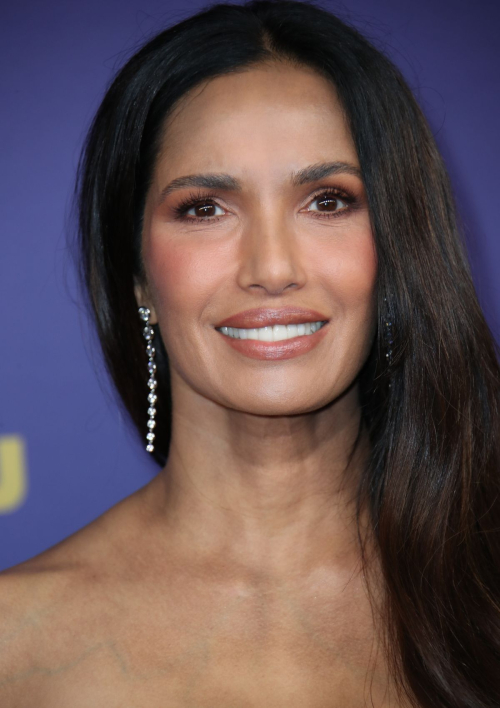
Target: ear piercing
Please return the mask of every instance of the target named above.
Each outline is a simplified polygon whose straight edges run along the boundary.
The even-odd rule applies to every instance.
[[[148,356],[148,364],[147,364],[149,376],[148,382],[149,392],[147,399],[149,404],[147,411],[149,418],[147,422],[148,431],[146,435],[147,444],[145,449],[151,453],[154,451],[154,444],[155,434],[153,431],[156,425],[155,417],[156,413],[156,409],[155,405],[157,400],[157,381],[155,377],[156,369],[156,365],[154,361],[155,349],[152,343],[154,336],[154,332],[153,328],[149,323],[150,309],[146,307],[139,307],[138,311],[140,318],[145,324],[143,331],[143,335],[147,343],[146,349]]]

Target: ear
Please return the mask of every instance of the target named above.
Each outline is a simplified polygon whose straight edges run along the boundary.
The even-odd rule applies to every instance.
[[[156,324],[158,320],[157,319],[156,312],[149,293],[149,289],[144,285],[137,282],[134,286],[134,291],[137,304],[137,307],[146,307],[150,309],[150,324]]]

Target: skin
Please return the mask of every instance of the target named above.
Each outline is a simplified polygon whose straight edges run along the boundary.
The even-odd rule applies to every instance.
[[[360,168],[356,152],[333,87],[310,70],[281,66],[265,66],[230,77],[218,78],[193,91],[180,104],[168,124],[145,211],[142,254],[148,283],[136,287],[137,302],[151,309],[151,322],[158,322],[171,362],[173,425],[171,456],[154,490],[154,498],[161,497],[166,516],[175,519],[176,544],[202,535],[211,552],[229,554],[244,565],[286,576],[305,572],[326,554],[342,554],[353,535],[345,514],[352,487],[341,489],[347,454],[358,429],[359,409],[355,379],[368,354],[374,336],[376,256],[362,179],[344,172],[298,188],[290,185],[292,172],[324,161],[341,161]],[[277,362],[251,360],[234,351],[213,326],[230,315],[251,307],[298,305],[318,310],[331,320],[320,344],[304,356]],[[161,198],[162,191],[176,177],[204,172],[229,173],[244,184],[240,193],[212,192],[220,220],[199,222],[175,219],[175,206],[197,191],[187,187]],[[320,190],[333,187],[348,191],[356,197],[355,208],[333,200],[325,214],[319,211]],[[348,478],[356,482],[356,464]]]
[[[170,356],[173,406],[172,448],[167,464],[153,481],[69,539],[0,577],[0,609],[6,618],[0,639],[0,697],[5,707],[72,705],[207,707],[253,706],[341,708],[403,706],[394,698],[362,572],[353,503],[357,480],[369,449],[364,436],[349,468],[345,464],[360,423],[357,376],[369,352],[375,332],[375,288],[377,262],[363,182],[356,174],[334,173],[316,182],[293,187],[291,174],[316,163],[340,161],[359,168],[357,154],[333,86],[309,69],[274,63],[214,79],[195,88],[180,101],[167,122],[146,205],[142,241],[145,281],[136,283],[137,303],[150,307]],[[318,346],[297,358],[272,362],[247,358],[230,347],[213,325],[249,307],[297,305],[318,310],[330,320]],[[241,182],[241,191],[215,190],[210,195],[217,220],[176,219],[176,206],[200,190],[188,186],[165,195],[165,187],[181,176],[207,172],[230,174]],[[322,201],[329,187],[347,193],[352,201]],[[373,597],[376,608],[381,596],[374,582]],[[208,213],[190,209],[190,216]]]

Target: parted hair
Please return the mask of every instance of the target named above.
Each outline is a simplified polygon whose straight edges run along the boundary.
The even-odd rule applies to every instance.
[[[133,286],[144,279],[141,251],[142,216],[165,121],[178,99],[200,82],[264,62],[283,61],[312,68],[334,85],[348,121],[361,166],[377,254],[378,331],[368,357],[358,376],[362,425],[369,433],[371,454],[361,476],[357,496],[358,522],[361,508],[368,508],[384,585],[385,650],[402,698],[424,708],[498,708],[500,704],[500,374],[498,350],[478,302],[457,218],[448,176],[430,129],[415,98],[395,65],[352,27],[315,3],[290,0],[256,0],[242,4],[214,4],[166,29],[145,44],[123,66],[110,85],[90,127],[80,161],[76,192],[79,217],[78,262],[83,287],[102,347],[106,365],[122,401],[142,439],[147,431],[147,359]],[[154,457],[163,466],[168,458],[171,410],[168,357],[156,324],[158,408]],[[383,327],[389,317],[393,329],[392,363],[389,368]]]

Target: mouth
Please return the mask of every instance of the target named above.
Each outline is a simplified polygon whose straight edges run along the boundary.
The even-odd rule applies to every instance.
[[[317,311],[295,307],[276,309],[261,308],[242,312],[230,317],[218,324],[215,328],[224,338],[232,348],[248,357],[255,359],[286,359],[298,356],[306,353],[315,347],[323,338],[325,326],[329,323],[329,319]]]

